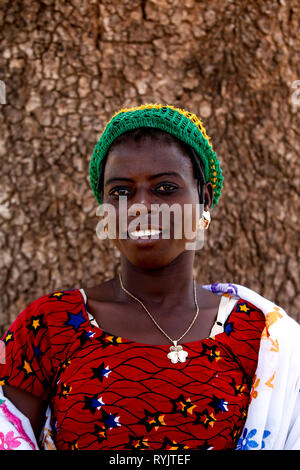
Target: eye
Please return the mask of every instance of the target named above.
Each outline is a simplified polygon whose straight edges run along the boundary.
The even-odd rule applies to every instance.
[[[167,183],[162,183],[155,189],[157,190],[164,193],[169,193],[174,192],[177,188],[177,187],[171,184]],[[160,188],[166,188],[162,190]]]
[[[126,196],[129,194],[123,194],[125,193],[121,194],[123,193],[120,194],[120,191],[130,191],[126,188],[122,187],[119,187],[115,188],[109,192],[109,195],[114,196]],[[114,193],[118,192],[117,193],[117,194]]]

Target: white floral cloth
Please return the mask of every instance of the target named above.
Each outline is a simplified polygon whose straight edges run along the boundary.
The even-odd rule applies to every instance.
[[[0,385],[0,450],[38,450],[38,446],[30,423],[29,419],[22,414],[3,394],[2,388]]]
[[[283,309],[247,287],[236,284],[224,283],[209,284],[202,287],[219,295],[226,293],[237,299],[242,298],[256,306],[264,313],[266,320],[266,326],[262,334],[257,367],[252,386],[246,422],[237,445],[238,450],[300,450],[300,325],[288,315]]]
[[[247,287],[230,283],[217,283],[201,286],[219,295],[226,293],[235,299],[241,298],[251,303],[264,313],[266,320],[266,326],[262,333],[257,367],[252,386],[246,422],[237,445],[236,450],[300,450],[300,325],[288,315],[283,309]],[[46,418],[46,422],[38,444],[35,438],[30,422],[3,394],[2,388],[0,385],[0,450],[56,450],[52,437],[50,423],[50,408],[48,407]]]
[[[21,412],[14,405],[8,398],[4,396],[2,386],[0,386],[0,450],[57,450],[53,440],[51,425],[50,426],[51,414],[50,407],[47,408],[45,419],[45,423],[38,442],[35,437],[31,424],[28,418]]]

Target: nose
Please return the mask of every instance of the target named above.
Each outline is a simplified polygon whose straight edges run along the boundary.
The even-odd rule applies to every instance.
[[[142,199],[140,202],[136,202],[129,206],[128,210],[128,214],[129,218],[134,217],[132,218],[140,217],[138,218],[144,217],[145,221],[145,223],[149,220],[150,222],[151,214],[152,213],[156,213],[158,212],[158,208],[152,204],[151,205],[151,201]]]
[[[149,194],[147,188],[143,187],[136,192],[135,197],[131,199],[131,204],[128,209],[128,215],[141,215],[150,214],[152,210],[153,213],[158,212],[158,204],[155,200],[154,194]],[[132,214],[129,212],[132,211]]]
[[[142,190],[135,194],[134,200],[131,200],[132,204],[128,208],[128,222],[130,222],[138,217],[141,224],[142,225],[150,226],[155,220],[155,225],[159,224],[159,220],[154,217],[153,219],[153,214],[157,214],[159,211],[159,206],[152,194],[144,194],[147,192]]]

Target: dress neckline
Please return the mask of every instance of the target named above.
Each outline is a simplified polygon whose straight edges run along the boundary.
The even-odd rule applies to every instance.
[[[223,293],[219,295],[221,298],[219,304],[217,316],[216,320],[210,332],[210,336],[198,340],[187,342],[180,342],[181,344],[186,346],[206,340],[224,334],[224,325],[227,319],[233,311],[235,307],[239,300],[234,298],[228,294]],[[85,292],[83,288],[78,288],[81,295],[84,308],[88,316],[88,319],[92,328],[99,330],[111,336],[116,336],[112,333],[108,332],[102,328],[94,317],[87,309],[87,297]],[[171,343],[163,344],[158,344],[144,343],[133,340],[128,339],[121,336],[117,336],[119,338],[124,342],[128,343],[128,342],[143,346],[160,347],[160,348],[165,347],[169,348]]]

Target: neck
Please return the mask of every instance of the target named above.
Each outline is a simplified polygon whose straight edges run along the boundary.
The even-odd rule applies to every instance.
[[[179,256],[168,265],[158,269],[144,269],[133,265],[123,256],[121,256],[121,274],[123,285],[129,292],[149,306],[169,307],[182,305],[184,298],[188,305],[194,305],[193,288],[193,275],[194,253],[186,251]],[[127,302],[129,298],[128,294],[124,292],[120,286],[122,293],[122,299]]]

